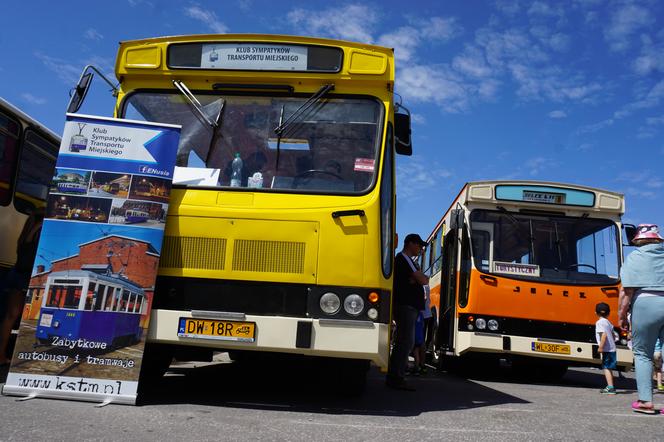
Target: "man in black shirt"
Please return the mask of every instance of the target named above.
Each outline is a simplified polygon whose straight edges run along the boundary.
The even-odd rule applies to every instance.
[[[414,260],[421,252],[426,243],[416,234],[410,234],[405,237],[403,249],[395,258],[393,288],[393,318],[396,323],[396,332],[386,381],[386,385],[393,388],[405,390],[415,390],[407,384],[404,378],[408,362],[408,357],[414,345],[415,325],[419,311],[424,310],[424,295],[423,286],[429,283],[429,278],[418,269]]]

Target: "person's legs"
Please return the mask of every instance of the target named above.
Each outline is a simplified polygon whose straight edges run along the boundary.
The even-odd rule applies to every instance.
[[[651,406],[652,398],[653,356],[656,341],[661,332],[664,325],[664,297],[656,296],[649,296],[647,297],[638,297],[634,303],[631,318],[632,322],[633,350],[635,362],[635,369],[639,401]]]
[[[20,316],[22,304],[22,291],[15,289],[11,289],[7,295],[6,308],[6,313],[0,324],[0,364],[5,364],[9,362],[10,358],[7,354],[7,350],[12,328],[18,317]]]
[[[407,306],[397,306],[395,310],[396,334],[388,371],[388,380],[396,381],[404,379],[409,355],[414,345],[415,323],[418,312],[415,308]]]

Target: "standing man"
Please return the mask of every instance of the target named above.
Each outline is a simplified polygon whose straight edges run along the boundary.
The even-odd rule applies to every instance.
[[[386,385],[391,388],[414,391],[414,388],[407,383],[404,378],[409,354],[413,348],[415,335],[415,325],[419,311],[424,310],[424,295],[423,286],[429,283],[429,278],[417,269],[414,259],[419,255],[426,244],[418,234],[411,233],[405,237],[402,251],[395,256],[393,291],[393,317],[396,324],[396,334],[390,360],[389,368],[386,380]]]

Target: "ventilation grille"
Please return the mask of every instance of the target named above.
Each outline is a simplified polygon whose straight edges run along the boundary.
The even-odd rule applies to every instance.
[[[185,237],[165,236],[161,255],[160,266],[166,268],[186,268],[197,269],[224,270],[225,255],[226,249],[226,239],[216,238]]]
[[[266,272],[302,274],[304,270],[305,242],[268,241],[248,240],[235,240],[234,245],[233,262],[232,267],[234,271]]]

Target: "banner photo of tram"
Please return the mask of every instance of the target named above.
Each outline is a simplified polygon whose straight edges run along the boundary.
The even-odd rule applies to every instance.
[[[138,382],[160,256],[171,185],[181,126],[68,114],[52,181],[48,193],[46,213],[9,374],[3,390],[4,394],[135,404]]]

